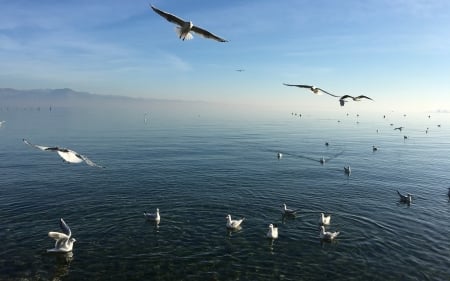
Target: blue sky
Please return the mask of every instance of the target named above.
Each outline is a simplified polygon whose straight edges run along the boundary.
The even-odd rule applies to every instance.
[[[340,110],[337,100],[328,96],[315,96],[306,90],[282,86],[282,83],[313,84],[338,95],[350,94],[355,95],[364,94],[372,97],[376,102],[347,103],[344,109],[425,111],[441,109],[450,110],[450,3],[446,0],[349,0],[345,1],[305,0],[268,1],[260,0],[237,1],[169,0],[140,1],[95,1],[79,0],[1,1],[2,15],[0,19],[0,86],[22,89],[43,88],[68,88],[95,93],[154,98],[193,100],[249,104],[290,109],[294,106],[330,110]],[[195,35],[193,40],[184,42],[178,39],[171,24],[150,9],[149,2],[162,10],[175,14],[230,41],[221,43]],[[242,73],[235,69],[246,69]]]

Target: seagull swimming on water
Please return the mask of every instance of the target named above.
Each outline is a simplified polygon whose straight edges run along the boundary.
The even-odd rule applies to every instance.
[[[397,189],[397,192],[400,198],[400,202],[410,204],[412,201],[412,195],[408,193],[406,194],[408,195],[405,195],[401,194]]]
[[[53,249],[48,249],[47,252],[58,253],[66,253],[72,251],[73,247],[73,243],[77,241],[75,239],[71,237],[71,231],[69,227],[63,219],[61,217],[60,222],[60,227],[63,233],[57,232],[50,232],[49,231],[48,236],[56,240],[55,245]]]
[[[145,218],[151,221],[156,221],[154,222],[159,223],[160,221],[160,217],[159,208],[156,208],[156,212],[155,213],[151,213],[145,212],[144,213]]]
[[[325,231],[325,228],[322,224],[319,235],[320,239],[327,241],[331,241],[337,237],[340,233],[341,232],[331,232]]]
[[[349,176],[351,174],[351,170],[350,166],[344,166],[344,173]]]
[[[227,42],[227,40],[221,38],[206,30],[194,25],[191,21],[186,21],[172,14],[163,11],[158,9],[151,4],[151,9],[164,18],[168,21],[177,25],[176,31],[180,39],[185,40],[189,40],[193,38],[191,31],[196,33],[206,38],[212,39],[221,42]]]
[[[319,223],[321,225],[329,225],[331,220],[331,215],[325,216],[324,213],[322,213],[320,214]]]
[[[369,97],[364,95],[360,95],[355,97],[348,95],[343,95],[345,96],[341,96],[339,100],[341,106],[344,106],[346,101],[346,99],[350,98],[354,100],[352,101],[359,101],[364,98],[366,99],[373,100]]]
[[[246,218],[242,218],[237,220],[232,220],[230,215],[229,213],[226,217],[227,221],[226,226],[228,229],[232,229],[235,230],[240,228],[240,226],[244,220]]]
[[[284,202],[282,206],[282,211],[283,215],[291,216],[295,216],[297,214],[298,210],[299,209],[295,209],[287,208],[287,206]]]
[[[322,95],[320,94],[325,93],[331,96],[336,97],[340,97],[336,95],[334,95],[320,88],[314,86],[306,85],[289,84],[283,83],[283,85],[288,86],[292,86],[302,88],[310,89],[313,93],[317,95]]]
[[[80,163],[84,161],[85,162],[90,166],[101,168],[105,168],[102,166],[98,165],[85,156],[78,153],[72,150],[64,148],[56,147],[49,147],[37,145],[31,143],[25,139],[23,139],[23,142],[28,145],[43,151],[48,151],[57,152],[58,154],[65,162],[70,163]]]
[[[266,235],[267,237],[268,238],[273,239],[277,239],[278,237],[278,228],[276,224],[270,224],[269,227],[269,229]]]

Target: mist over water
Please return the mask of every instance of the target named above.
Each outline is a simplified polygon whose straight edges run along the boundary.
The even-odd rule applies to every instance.
[[[35,109],[1,109],[0,120],[8,121],[0,128],[0,166],[1,176],[0,217],[3,226],[0,230],[0,280],[144,280],[322,280],[326,278],[342,280],[445,280],[449,278],[450,257],[450,203],[448,198],[449,176],[450,122],[446,114],[407,114],[394,112],[369,114],[341,111],[325,115],[304,111],[301,118],[288,112],[257,113],[200,106],[171,105],[163,107],[143,103],[123,106],[60,107]],[[57,154],[33,149],[22,142],[23,137],[39,145],[67,147],[87,156],[106,169],[63,163]],[[47,236],[48,231],[57,231],[60,216],[68,223],[76,240],[72,255],[48,255],[45,250],[53,247],[54,241]],[[332,214],[330,229],[342,232],[334,243],[320,243],[318,221],[320,212]],[[230,232],[225,229],[226,214],[246,218],[240,231]],[[301,210],[295,219],[282,218],[280,209],[283,203]],[[143,218],[143,211],[153,212],[160,208],[161,222],[158,227]],[[271,222],[279,225],[279,239],[271,242],[264,237]],[[415,195],[410,206],[398,202],[397,190]],[[352,172],[349,177],[344,174],[343,166],[351,165]],[[277,160],[276,152],[283,152],[283,159]],[[319,162],[321,156],[327,160],[323,166]],[[404,125],[402,132],[392,128]],[[375,152],[371,151],[374,144],[380,149]]]

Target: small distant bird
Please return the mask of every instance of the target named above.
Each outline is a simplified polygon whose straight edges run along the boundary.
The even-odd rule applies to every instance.
[[[324,157],[323,157],[318,161],[322,164],[324,164],[326,161]]]
[[[345,168],[344,166],[344,173],[349,176],[351,174],[351,170],[350,166],[346,166]]]
[[[277,153],[277,158],[280,159],[283,157],[283,154],[280,152]]]
[[[0,121],[0,127],[2,127],[2,125],[7,121]]]
[[[331,241],[335,239],[340,233],[341,232],[331,232],[325,231],[325,227],[323,225],[320,227],[320,231],[319,235],[320,239],[327,241]]]
[[[374,150],[372,151],[377,151],[378,150],[378,146],[377,148],[374,144],[372,148]]]
[[[246,218],[242,218],[237,220],[233,220],[231,219],[231,215],[228,214],[226,217],[227,221],[226,226],[228,229],[238,229],[244,220]]]
[[[396,130],[402,131],[403,127],[404,128],[402,125],[401,127],[397,127],[393,129]]]
[[[341,106],[343,106],[345,105],[346,99],[350,98],[351,99],[354,101],[360,101],[362,99],[367,99],[371,100],[373,99],[369,97],[364,95],[360,95],[355,97],[348,95],[343,95],[345,96],[341,96],[339,100]]]
[[[326,144],[324,145],[329,146],[329,143],[327,142],[324,143]]]
[[[408,193],[406,194],[408,195],[405,195],[401,194],[397,189],[397,192],[400,198],[400,202],[410,204],[412,201],[412,195]]]
[[[35,145],[31,143],[25,139],[23,139],[23,142],[28,145],[43,151],[46,151],[57,152],[60,157],[66,162],[69,163],[80,163],[84,161],[84,162],[90,166],[101,168],[105,168],[103,166],[97,165],[97,164],[93,162],[85,156],[78,153],[72,150],[66,148],[54,147],[49,147],[37,145]]]
[[[287,205],[284,203],[282,206],[282,214],[284,215],[295,216],[297,214],[298,210],[299,209],[295,209],[287,208]]]
[[[60,222],[60,227],[63,233],[57,232],[50,232],[49,231],[48,236],[56,240],[55,245],[53,249],[48,249],[47,252],[58,253],[66,253],[72,251],[73,247],[73,243],[77,241],[75,239],[71,237],[72,233],[69,227],[63,219],[61,217]]]
[[[408,139],[408,136],[404,135],[404,140]]]
[[[244,72],[246,70],[242,69],[236,69],[237,72]]]
[[[321,225],[329,225],[331,220],[331,215],[325,216],[324,213],[322,213],[320,214],[319,223]]]
[[[156,221],[154,222],[159,223],[160,221],[160,217],[159,208],[156,208],[156,212],[155,213],[151,213],[145,212],[144,213],[145,218],[151,221]]]
[[[270,224],[269,227],[269,229],[266,235],[267,237],[268,238],[273,239],[277,239],[278,237],[278,228],[276,224]]]
[[[439,125],[438,123],[437,127],[441,127],[440,123]]]
[[[168,21],[177,25],[176,31],[180,39],[185,40],[189,40],[193,38],[191,31],[196,33],[206,38],[212,39],[221,42],[226,42],[228,41],[210,32],[197,26],[194,26],[191,21],[186,21],[176,16],[158,9],[151,5],[151,9],[164,18]]]
[[[340,97],[335,95],[334,95],[320,88],[313,86],[307,85],[303,85],[289,84],[283,83],[283,85],[288,86],[292,86],[301,88],[305,88],[310,89],[313,93],[317,95],[321,95],[323,93],[327,94],[334,97]]]

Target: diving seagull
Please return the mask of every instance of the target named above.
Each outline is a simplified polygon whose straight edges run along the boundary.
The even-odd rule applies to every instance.
[[[302,88],[310,89],[313,93],[317,95],[322,95],[320,94],[325,93],[331,96],[336,97],[340,97],[336,95],[334,95],[320,88],[314,86],[306,85],[289,84],[283,83],[283,85],[288,86],[292,86]]]
[[[344,106],[346,101],[346,99],[350,98],[354,101],[359,101],[364,98],[366,99],[373,100],[369,97],[364,95],[360,95],[355,97],[348,95],[343,95],[345,96],[341,96],[339,100],[341,106]]]
[[[341,232],[333,232],[325,231],[325,228],[322,224],[319,235],[320,239],[327,241],[331,241],[337,237],[340,233]]]
[[[268,238],[273,239],[277,239],[278,237],[278,228],[276,224],[270,224],[269,227],[269,229],[266,235],[267,237]]]
[[[295,209],[287,208],[287,205],[284,203],[282,206],[282,211],[283,215],[295,216],[297,214],[298,210],[299,209]]]
[[[325,216],[324,213],[322,213],[320,214],[319,223],[321,225],[329,225],[331,220],[331,215]]]
[[[191,31],[196,33],[206,38],[213,39],[220,42],[227,42],[227,40],[221,38],[206,30],[194,25],[191,21],[186,21],[176,16],[158,9],[151,4],[151,9],[164,18],[168,21],[177,25],[176,31],[180,39],[185,40],[189,40],[193,38]]]
[[[66,253],[72,251],[73,247],[73,243],[77,241],[75,239],[71,237],[71,231],[69,227],[63,219],[61,217],[60,222],[60,227],[63,233],[57,232],[50,232],[49,231],[48,236],[56,240],[55,245],[53,249],[48,249],[47,252],[58,253]]]
[[[64,161],[68,163],[80,163],[84,161],[85,162],[90,166],[101,168],[105,168],[102,166],[98,165],[85,156],[78,153],[72,150],[66,148],[54,147],[49,147],[37,145],[31,143],[25,139],[22,139],[24,143],[33,147],[39,149],[43,151],[48,151],[57,152],[60,157],[63,158]]]
[[[145,218],[151,221],[156,221],[154,222],[159,223],[160,221],[160,217],[159,208],[156,208],[156,212],[155,213],[151,213],[145,212],[144,213]]]
[[[231,219],[231,215],[228,214],[226,217],[227,221],[226,223],[226,227],[229,229],[231,229],[235,230],[240,228],[240,226],[244,220],[246,218],[242,218],[237,220],[233,220]]]
[[[400,202],[410,204],[412,201],[412,195],[408,193],[405,195],[401,194],[397,189],[397,192],[400,198]]]

